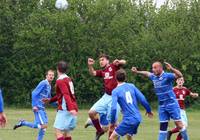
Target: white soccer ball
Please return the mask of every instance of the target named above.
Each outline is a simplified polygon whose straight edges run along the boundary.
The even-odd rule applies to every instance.
[[[60,10],[66,10],[67,9],[69,5],[67,1],[68,0],[56,0],[55,7]]]

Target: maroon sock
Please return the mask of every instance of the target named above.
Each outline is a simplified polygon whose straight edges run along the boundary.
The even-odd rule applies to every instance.
[[[108,140],[109,140],[110,136],[112,135],[113,131],[109,131],[108,136]]]
[[[67,137],[63,140],[72,140],[72,137]]]
[[[63,137],[59,137],[61,138],[57,138],[57,140],[65,140],[65,138]]]
[[[182,140],[182,136],[181,133],[179,133],[176,139],[177,140]]]
[[[177,127],[171,130],[172,135],[174,133],[180,132],[179,131],[179,129]]]
[[[103,130],[100,125],[99,120],[100,119],[94,119],[96,120],[92,120],[92,122],[97,131],[98,132],[102,132]]]

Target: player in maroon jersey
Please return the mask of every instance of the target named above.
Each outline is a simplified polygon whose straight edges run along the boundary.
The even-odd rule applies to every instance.
[[[173,89],[176,96],[176,98],[178,101],[179,105],[181,109],[181,118],[183,123],[187,128],[188,123],[187,116],[185,110],[185,98],[188,96],[195,98],[199,97],[198,96],[198,94],[196,93],[192,93],[190,90],[183,86],[184,82],[184,78],[183,77],[178,79],[177,78],[176,84],[177,82],[177,86]],[[179,132],[179,129],[177,128],[175,128],[173,129],[169,131],[168,130],[168,135],[167,140],[170,140],[172,134]],[[177,140],[182,140],[182,137],[180,133],[179,133],[176,139]]]
[[[100,54],[99,61],[100,67],[104,69],[100,70],[95,70],[93,67],[93,66],[95,62],[92,58],[88,58],[88,65],[89,71],[92,76],[100,77],[104,79],[104,90],[105,94],[102,97],[102,98],[97,101],[89,111],[89,116],[93,124],[96,129],[96,139],[94,140],[99,140],[100,137],[107,131],[108,127],[107,125],[104,130],[103,128],[102,128],[99,121],[98,116],[98,114],[102,115],[102,114],[107,116],[108,123],[110,120],[110,114],[111,108],[112,98],[111,94],[113,89],[117,86],[117,82],[115,78],[115,75],[116,71],[120,69],[120,66],[125,64],[127,62],[124,60],[119,60],[117,59],[112,62],[114,63],[110,63],[108,55],[102,54],[101,56]],[[112,131],[109,131],[109,135],[112,134]]]
[[[56,132],[56,136],[57,140],[72,140],[72,138],[70,132],[76,127],[77,119],[78,106],[77,105],[75,96],[74,91],[74,87],[71,78],[69,77],[65,74],[67,70],[67,63],[64,61],[60,61],[57,66],[57,70],[58,78],[56,81],[56,95],[50,99],[43,99],[43,102],[49,103],[57,101],[58,102],[58,106],[57,111],[58,109],[56,116],[54,124],[54,127]]]

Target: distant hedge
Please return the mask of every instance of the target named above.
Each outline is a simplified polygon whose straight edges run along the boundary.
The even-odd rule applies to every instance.
[[[153,92],[151,82],[141,77],[132,75],[129,70],[133,65],[144,70],[151,70],[151,63],[156,60],[169,62],[174,66],[182,71],[186,80],[186,86],[192,88],[193,91],[200,92],[200,10],[200,2],[196,0],[183,0],[177,1],[171,5],[163,5],[160,9],[156,9],[152,2],[141,3],[137,4],[129,0],[69,0],[70,7],[65,11],[60,11],[54,8],[54,0],[45,0],[42,6],[38,4],[39,0],[2,0],[0,4],[0,86],[3,87],[6,104],[11,105],[30,105],[31,93],[40,80],[44,78],[45,71],[50,68],[56,68],[56,63],[60,60],[65,60],[70,63],[70,69],[68,74],[73,78],[77,97],[80,105],[94,103],[102,94],[102,84],[100,79],[91,77],[88,72],[87,63],[87,57],[93,57],[98,61],[98,55],[102,52],[109,54],[112,59],[118,58],[127,60],[126,68],[128,73],[128,81],[136,84],[151,101],[157,100]],[[98,62],[96,62],[95,68],[99,68]]]

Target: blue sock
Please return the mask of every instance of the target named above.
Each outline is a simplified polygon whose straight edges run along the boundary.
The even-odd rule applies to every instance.
[[[188,133],[187,135],[187,130],[185,128],[180,131],[182,132],[180,132],[183,139],[184,140],[189,140]]]
[[[38,128],[38,125],[37,124],[25,121],[23,121],[22,124],[22,126],[26,126],[32,128]]]
[[[167,131],[160,131],[159,134],[159,139],[157,140],[166,140],[167,136]]]
[[[43,140],[43,138],[45,134],[46,129],[39,129],[38,138],[37,140]]]

